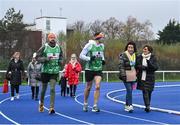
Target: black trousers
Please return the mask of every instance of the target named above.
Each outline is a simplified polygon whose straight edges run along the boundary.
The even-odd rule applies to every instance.
[[[32,98],[32,99],[36,98],[34,99],[38,99],[39,91],[39,86],[34,87],[36,86],[31,86]]]
[[[70,96],[75,96],[76,92],[77,85],[70,85]]]
[[[17,94],[19,93],[19,85],[15,85],[11,84],[11,95],[13,98],[15,94],[14,93],[15,89]]]
[[[142,91],[143,93],[143,97],[144,103],[146,107],[150,107],[151,99],[151,97],[152,91],[148,90],[144,90]]]

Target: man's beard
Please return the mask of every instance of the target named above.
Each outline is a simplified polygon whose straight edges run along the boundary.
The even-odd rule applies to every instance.
[[[55,43],[55,40],[51,40],[50,43],[53,44]]]
[[[49,40],[49,45],[52,47],[54,47],[56,42],[54,41],[56,40],[51,40],[50,42]]]

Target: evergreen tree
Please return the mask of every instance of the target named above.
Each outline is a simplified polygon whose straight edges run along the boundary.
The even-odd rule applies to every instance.
[[[15,9],[14,8],[10,8],[9,11],[8,9],[3,19],[1,20],[0,21],[0,31],[19,31],[24,30],[25,26],[27,26],[23,23],[22,18],[23,20],[23,14],[21,14],[20,10],[19,12],[15,12]]]
[[[21,48],[21,46],[23,46],[22,42],[23,42],[22,38],[23,38],[26,24],[23,23],[23,14],[21,14],[21,11],[16,12],[14,8],[9,8],[11,9],[8,9],[4,17],[0,21],[0,48],[4,49],[3,50],[3,52],[2,57],[4,58],[8,55],[9,58],[12,55],[13,51],[13,49]]]
[[[180,42],[180,26],[179,22],[178,22],[174,20],[170,20],[168,24],[167,23],[167,27],[166,25],[163,30],[158,32],[159,37],[158,42],[165,44],[168,44]]]

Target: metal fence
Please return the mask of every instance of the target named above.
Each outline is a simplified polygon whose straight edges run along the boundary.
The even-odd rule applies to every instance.
[[[180,81],[180,71],[170,70],[166,71],[156,71],[156,80],[164,82],[168,80]],[[103,81],[109,82],[110,81],[119,81],[118,76],[119,71],[103,71]],[[82,71],[80,77],[80,81],[84,83],[85,83],[85,73],[86,72]],[[3,78],[1,77],[3,76],[1,75],[6,73],[6,70],[0,70],[0,75],[2,80]],[[61,76],[61,71],[60,74]]]

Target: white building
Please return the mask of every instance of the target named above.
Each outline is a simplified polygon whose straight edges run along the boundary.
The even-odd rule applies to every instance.
[[[55,17],[41,16],[43,17],[39,17],[35,19],[36,29],[37,30],[38,30],[42,31],[43,35],[42,33],[42,42],[44,43],[46,40],[46,35],[49,33],[55,33],[57,35],[60,33],[64,33],[66,36],[67,28],[67,18],[61,17]]]
[[[62,33],[66,34],[67,24],[67,18],[61,17],[53,17],[44,16],[36,18],[35,22],[36,24],[36,29],[39,30],[45,31],[47,33],[52,32],[58,34],[60,32],[64,32]]]

